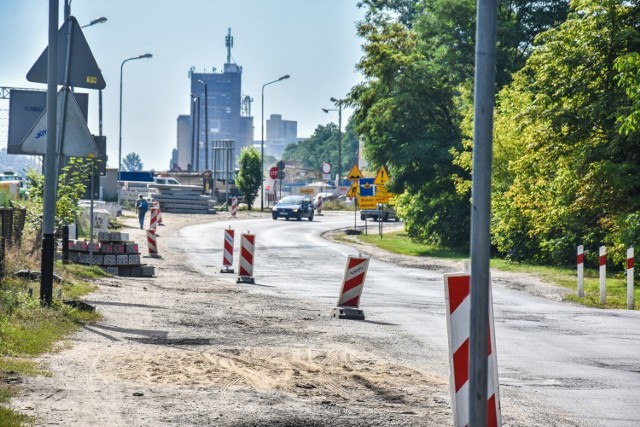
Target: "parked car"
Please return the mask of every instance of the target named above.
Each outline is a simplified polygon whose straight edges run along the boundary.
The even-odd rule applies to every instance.
[[[308,218],[309,221],[312,221],[314,216],[314,209],[313,204],[310,198],[306,196],[300,196],[295,195],[283,197],[280,201],[279,200],[272,209],[272,217],[275,221],[280,217],[287,219],[294,218],[299,221],[304,217]]]
[[[369,219],[387,221],[391,220],[400,221],[394,209],[386,204],[380,204],[377,209],[373,209],[361,210],[360,213],[361,220]]]

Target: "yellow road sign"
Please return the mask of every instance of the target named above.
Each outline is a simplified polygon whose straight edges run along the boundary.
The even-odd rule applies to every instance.
[[[360,191],[359,186],[357,181],[352,184],[352,185],[349,189],[346,194],[347,197],[359,197],[360,195]]]
[[[375,197],[360,197],[358,201],[358,205],[360,209],[376,209],[377,202]]]
[[[363,176],[360,170],[357,165],[358,164],[354,164],[347,177],[348,180],[357,180],[361,178],[363,178]]]
[[[387,182],[389,181],[389,176],[384,166],[382,166],[378,171],[376,176],[374,180],[374,184],[379,185],[383,185]]]

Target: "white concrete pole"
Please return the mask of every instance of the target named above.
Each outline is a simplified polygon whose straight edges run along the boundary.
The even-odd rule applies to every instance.
[[[599,273],[600,295],[600,303],[605,305],[606,299],[606,247],[602,245],[599,249]]]
[[[632,247],[627,250],[627,307],[630,311],[634,309],[634,248]]]
[[[583,299],[584,295],[584,246],[580,245],[577,249],[577,283],[578,297]]]

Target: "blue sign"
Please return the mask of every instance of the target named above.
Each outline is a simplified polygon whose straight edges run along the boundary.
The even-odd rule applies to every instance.
[[[360,197],[371,197],[375,195],[375,191],[374,178],[361,178],[359,179],[360,191]]]

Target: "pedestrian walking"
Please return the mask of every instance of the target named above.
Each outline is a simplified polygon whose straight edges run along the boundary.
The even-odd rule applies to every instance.
[[[141,194],[135,204],[136,212],[138,214],[140,225],[140,229],[144,229],[144,219],[149,206],[147,200],[145,200],[142,194]]]

